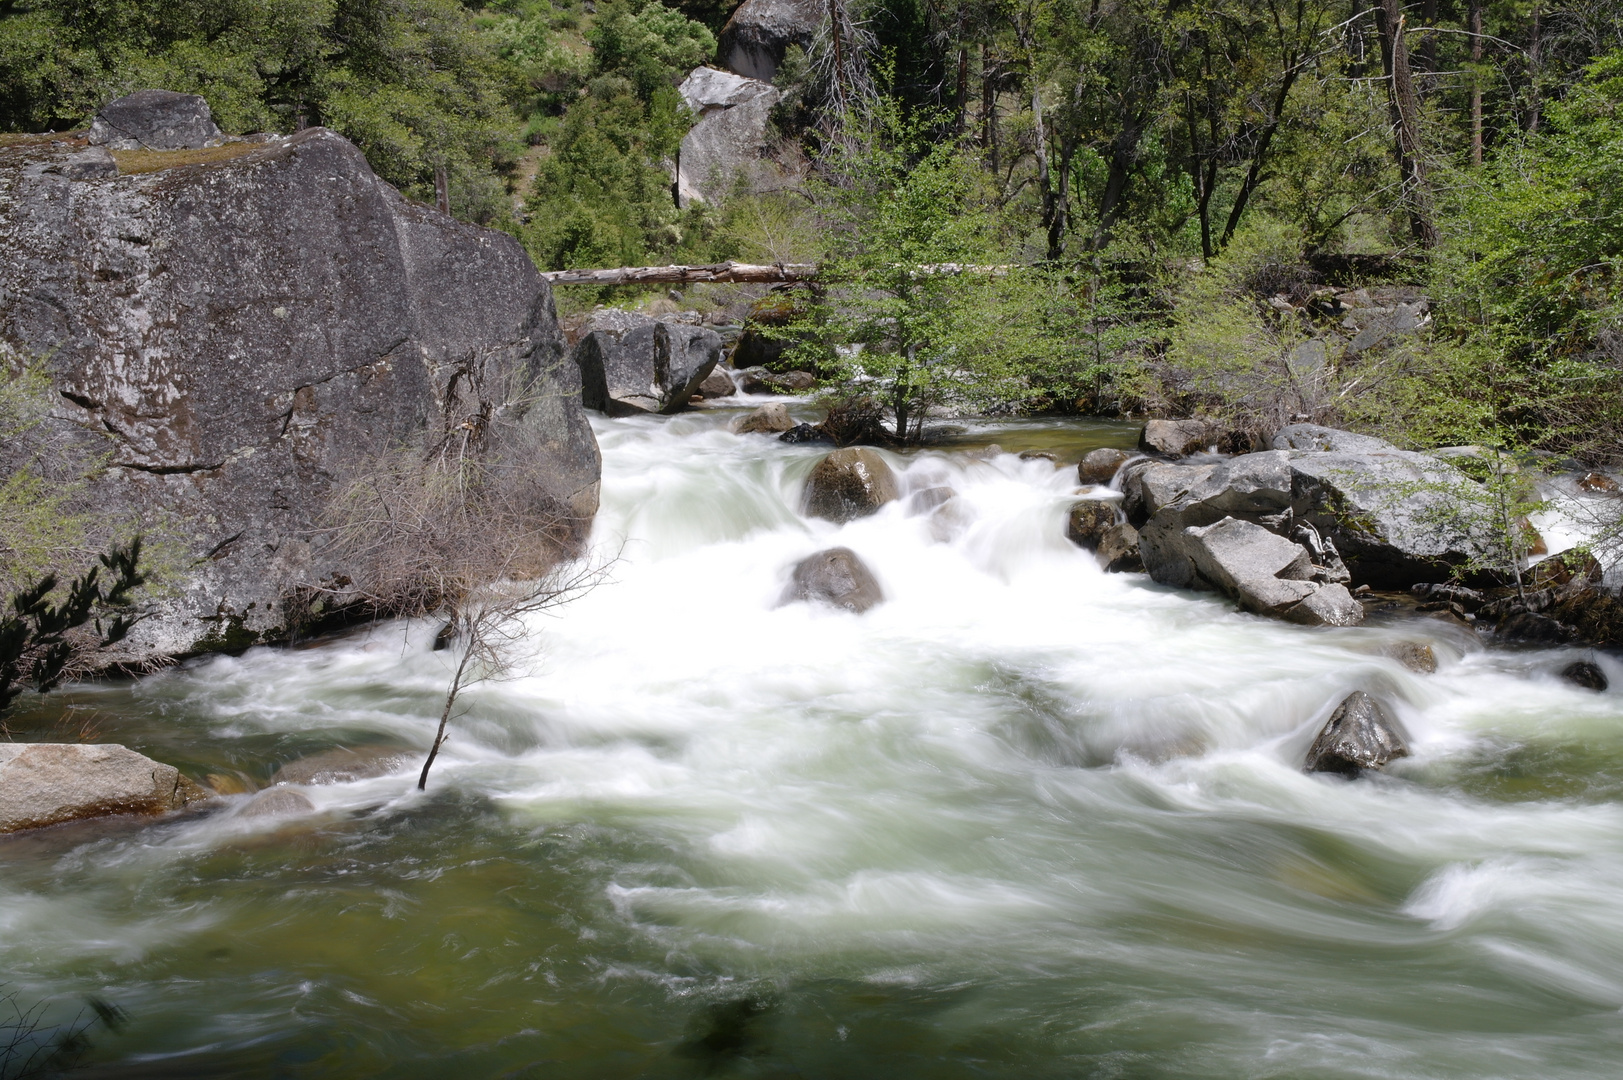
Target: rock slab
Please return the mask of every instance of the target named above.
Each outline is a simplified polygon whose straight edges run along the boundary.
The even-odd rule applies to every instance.
[[[677,200],[683,208],[695,201],[715,203],[724,198],[741,178],[753,189],[774,186],[768,174],[776,171],[763,157],[767,148],[771,111],[782,95],[768,82],[704,66],[691,72],[677,90],[698,120],[681,139],[677,165]]]
[[[161,814],[209,798],[207,792],[171,767],[117,744],[0,744],[0,834],[88,818],[120,814]]]
[[[815,0],[746,0],[733,13],[718,37],[718,57],[722,66],[740,75],[770,84],[790,45],[796,45],[808,51],[826,16],[826,8]]]
[[[709,328],[660,320],[616,309],[599,309],[587,323],[586,332],[570,354],[579,373],[582,405],[615,417],[641,413],[673,413],[685,408],[714,370],[722,355],[721,336]]]
[[[1355,691],[1339,705],[1315,740],[1306,757],[1305,767],[1308,772],[1332,772],[1355,776],[1360,770],[1380,768],[1392,760],[1408,756],[1409,750],[1395,723],[1378,702],[1363,691]]]
[[[105,105],[93,119],[88,137],[91,146],[103,146],[111,150],[161,150],[198,149],[222,138],[222,133],[212,119],[210,107],[202,96],[147,88],[119,98]]]

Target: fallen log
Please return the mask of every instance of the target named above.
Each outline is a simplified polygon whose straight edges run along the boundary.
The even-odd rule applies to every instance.
[[[541,273],[542,278],[553,284],[587,284],[605,286],[609,285],[666,283],[675,284],[708,283],[778,283],[807,281],[815,278],[819,269],[818,264],[747,264],[730,262],[705,265],[679,265],[562,270]]]

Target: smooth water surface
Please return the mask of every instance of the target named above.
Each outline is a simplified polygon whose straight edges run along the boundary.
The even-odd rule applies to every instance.
[[[1623,707],[1554,677],[1578,652],[1486,652],[1462,629],[1421,617],[1318,631],[1253,618],[1220,601],[1103,573],[1062,535],[1076,474],[1041,460],[940,450],[893,458],[907,492],[946,483],[960,494],[942,513],[909,516],[906,500],[842,528],[799,516],[800,485],[823,450],[730,434],[723,412],[597,423],[606,465],[595,558],[617,557],[610,582],[536,623],[517,677],[476,686],[423,795],[413,773],[310,789],[314,819],[239,819],[240,795],[206,816],[49,829],[0,841],[0,980],[60,1024],[94,994],[129,1014],[120,1033],[96,1029],[83,1075],[115,1077],[1589,1077],[1615,1074],[1623,1036]],[[62,694],[22,737],[118,740],[190,771],[264,783],[279,763],[337,745],[428,745],[453,657],[430,650],[435,626],[393,624],[311,648],[214,659],[146,679]],[[1411,735],[1415,757],[1359,781],[1303,775],[1301,755],[1337,701],[1360,687],[1383,698]],[[852,547],[876,571],[889,600],[865,615],[777,602],[794,561],[833,543]],[[1125,426],[1048,423],[972,432],[1007,447],[1130,444]],[[1433,642],[1441,670],[1416,676],[1381,654],[1403,638]]]

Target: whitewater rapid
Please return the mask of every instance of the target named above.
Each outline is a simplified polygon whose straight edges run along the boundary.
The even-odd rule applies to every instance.
[[[97,1041],[93,1061],[111,1075],[517,1075],[1594,1076],[1612,1071],[1623,1030],[1623,698],[1568,686],[1554,674],[1580,651],[1487,651],[1462,627],[1407,615],[1342,629],[1307,629],[1244,615],[1227,602],[1105,572],[1063,537],[1076,472],[1009,453],[928,452],[892,457],[904,498],[844,527],[802,517],[799,492],[823,450],[730,433],[725,412],[595,422],[604,458],[603,501],[587,558],[609,565],[604,584],[534,621],[511,675],[472,687],[424,794],[407,773],[308,790],[319,814],[303,824],[216,814],[72,843],[0,843],[0,965],[16,989],[59,1004],[93,991],[127,1008],[131,1026]],[[264,778],[277,762],[337,744],[428,745],[453,657],[432,651],[433,624],[390,624],[309,650],[255,650],[69,698],[128,743],[163,760]],[[1359,781],[1303,774],[1302,754],[1336,703],[1358,688],[1379,696],[1409,734],[1414,756]],[[832,544],[852,548],[875,573],[887,599],[865,615],[779,601],[794,562]],[[1433,644],[1440,670],[1416,675],[1382,653],[1407,639]],[[958,494],[948,515],[910,514],[908,493],[945,484]]]

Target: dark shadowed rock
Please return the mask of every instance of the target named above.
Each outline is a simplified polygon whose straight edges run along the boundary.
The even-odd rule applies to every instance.
[[[1089,499],[1076,502],[1067,517],[1066,536],[1070,541],[1088,550],[1097,550],[1104,533],[1116,524],[1117,514],[1115,502],[1108,500]]]
[[[313,813],[316,807],[303,793],[286,788],[274,788],[259,794],[238,812],[238,816],[247,818],[296,816]]]
[[[872,573],[854,552],[847,548],[839,547],[818,552],[795,565],[789,586],[780,602],[813,601],[825,603],[861,614],[884,600],[881,588]]]
[[[758,433],[763,434],[774,434],[788,432],[796,427],[796,423],[789,413],[785,404],[771,403],[757,408],[735,422],[733,429],[738,434]]]
[[[748,78],[770,83],[790,46],[795,44],[808,51],[826,16],[826,8],[815,0],[746,0],[733,13],[718,37],[718,58],[722,66]]]
[[[88,137],[90,144],[116,150],[169,150],[201,148],[220,138],[222,133],[212,120],[211,110],[202,96],[148,88],[117,99],[102,108],[93,120]]]
[[[1080,483],[1106,485],[1110,484],[1118,469],[1135,455],[1123,450],[1107,448],[1100,448],[1091,451],[1083,457],[1078,466],[1078,479]]]
[[[580,373],[582,405],[615,416],[643,413],[673,413],[685,408],[721,359],[722,343],[719,334],[706,327],[664,321],[616,309],[601,309],[594,312],[571,355]]]
[[[1174,457],[1181,457],[1204,450],[1213,443],[1216,436],[1206,421],[1192,420],[1150,420],[1140,433],[1139,448],[1144,452],[1165,454]]]
[[[807,515],[841,523],[875,513],[883,504],[896,500],[899,495],[897,481],[891,468],[877,452],[866,448],[845,448],[828,455],[814,468],[807,481],[804,504]]]
[[[1574,640],[1578,636],[1575,629],[1552,617],[1525,610],[1513,612],[1498,622],[1495,628],[1495,639],[1503,643],[1548,646],[1564,644]]]
[[[357,148],[330,130],[315,128],[244,147],[229,159],[80,183],[45,170],[65,159],[72,147],[39,142],[0,146],[0,236],[0,345],[46,361],[57,404],[44,429],[62,444],[61,462],[99,463],[86,505],[105,520],[140,520],[160,529],[181,572],[107,661],[125,663],[286,640],[304,612],[285,608],[286,591],[296,584],[360,582],[365,567],[330,556],[318,522],[333,491],[374,456],[464,424],[516,385],[523,394],[492,438],[533,464],[524,501],[571,543],[583,539],[597,505],[599,453],[579,401],[578,372],[566,362],[550,291],[517,241],[412,203],[377,178]],[[9,446],[0,446],[0,475],[16,466]]]
[[[793,444],[816,444],[833,445],[836,441],[819,425],[814,425],[806,423],[799,423],[789,430],[782,433],[779,437],[780,441]]]
[[[1591,661],[1576,661],[1561,670],[1561,678],[1580,687],[1598,692],[1602,692],[1608,689],[1609,681],[1600,667]]]
[[[1434,650],[1429,644],[1406,641],[1387,646],[1383,651],[1384,655],[1396,660],[1404,667],[1417,673],[1429,674],[1437,671],[1437,663]]]
[[[0,743],[0,834],[100,816],[123,814],[160,814],[210,798],[210,793],[180,774],[177,769],[116,744]]]
[[[1378,702],[1362,691],[1355,691],[1339,705],[1315,740],[1306,757],[1305,767],[1307,772],[1329,772],[1356,775],[1361,769],[1379,769],[1393,759],[1409,756],[1409,749],[1394,722]]]
[[[1139,550],[1138,533],[1130,524],[1118,523],[1105,530],[1098,543],[1096,557],[1102,569],[1112,573],[1129,572],[1142,572],[1144,568]]]
[[[400,770],[410,761],[410,755],[400,748],[371,746],[356,748],[336,748],[290,762],[279,768],[272,778],[271,784],[322,785],[344,783],[386,775]]]

